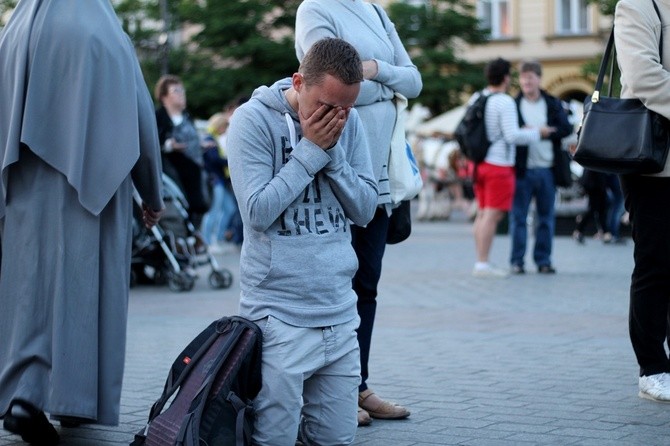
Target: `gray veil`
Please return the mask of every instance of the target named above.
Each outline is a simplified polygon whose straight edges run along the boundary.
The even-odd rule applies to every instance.
[[[108,0],[21,0],[0,37],[0,82],[5,88],[0,89],[0,170],[2,174],[0,185],[0,219],[3,215],[6,201],[8,166],[18,161],[20,143],[24,144],[40,158],[64,175],[77,192],[81,205],[94,215],[98,215],[130,172],[138,159],[142,144],[157,144],[155,123],[143,121],[147,111],[153,112],[153,105],[142,76],[132,44],[122,29]]]

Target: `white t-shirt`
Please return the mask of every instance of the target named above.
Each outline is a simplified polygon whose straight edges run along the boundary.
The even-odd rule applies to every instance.
[[[547,126],[547,103],[541,96],[538,100],[532,101],[522,98],[520,102],[520,112],[524,119],[526,125],[530,127],[538,128]],[[527,168],[548,168],[553,166],[553,143],[549,140],[541,140],[529,145]]]

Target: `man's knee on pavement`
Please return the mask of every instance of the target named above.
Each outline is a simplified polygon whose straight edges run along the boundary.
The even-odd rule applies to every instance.
[[[356,417],[351,417],[351,420],[341,418],[338,423],[324,423],[320,420],[312,419],[309,420],[303,416],[300,427],[300,438],[305,446],[337,446],[348,445],[354,442],[357,426],[357,421]]]

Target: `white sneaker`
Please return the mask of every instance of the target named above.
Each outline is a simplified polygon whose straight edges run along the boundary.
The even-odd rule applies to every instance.
[[[218,243],[213,243],[208,246],[208,252],[211,254],[216,255],[223,254],[224,250],[222,245]]]
[[[232,243],[219,241],[212,244],[208,247],[208,252],[213,255],[218,255],[229,254],[233,253],[235,248]]]
[[[666,373],[657,374],[646,376],[641,376],[639,379],[639,397],[659,402],[670,403],[670,374]]]
[[[507,278],[510,274],[508,270],[502,269],[494,266],[488,263],[483,264],[476,264],[474,268],[472,273],[474,277],[491,278]]]

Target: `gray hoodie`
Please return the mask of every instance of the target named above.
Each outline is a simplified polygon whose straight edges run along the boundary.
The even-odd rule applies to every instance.
[[[330,326],[350,321],[356,317],[356,298],[351,281],[358,265],[351,243],[349,221],[364,227],[373,217],[377,202],[377,189],[363,128],[357,112],[352,109],[344,130],[337,144],[327,152],[302,136],[298,115],[288,103],[283,92],[292,86],[288,77],[271,86],[258,88],[248,102],[236,110],[232,118],[228,136],[229,162],[232,182],[244,225],[244,241],[240,260],[241,280],[240,315],[255,321],[270,315],[288,324],[304,327]]]

